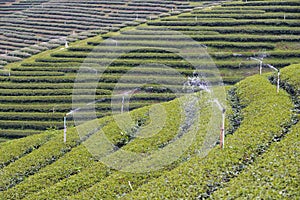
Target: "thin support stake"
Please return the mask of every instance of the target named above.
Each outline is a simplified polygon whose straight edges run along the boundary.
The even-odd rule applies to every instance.
[[[65,48],[69,48],[68,41],[65,41]]]
[[[122,96],[122,100],[121,113],[123,113],[124,107],[124,96]]]
[[[223,141],[222,143],[223,139],[223,131],[222,126],[221,124],[220,131],[220,148],[224,147],[223,146]]]
[[[277,93],[279,93],[280,85],[280,71],[278,71],[277,84]]]
[[[260,61],[260,76],[262,73],[262,61]]]
[[[254,60],[259,62],[260,63],[259,67],[259,71],[260,75],[262,74],[262,70],[263,60],[261,59],[256,58],[252,57],[249,58],[252,60]]]
[[[66,121],[66,117],[64,117],[64,143],[66,143],[66,136],[67,130]]]
[[[222,113],[222,125],[221,129],[222,135],[222,147],[224,150],[225,142],[225,108]]]
[[[222,121],[220,135],[220,147],[224,149],[225,137],[225,124],[226,110],[220,103],[216,98],[214,101],[218,107],[219,109],[222,113]]]

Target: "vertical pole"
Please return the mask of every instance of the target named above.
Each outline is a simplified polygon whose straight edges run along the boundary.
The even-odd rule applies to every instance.
[[[124,103],[124,96],[122,96],[122,100],[121,113],[123,113]]]
[[[260,76],[262,73],[262,61],[260,61]]]
[[[222,126],[221,130],[222,132],[222,147],[224,150],[225,143],[224,145],[225,139],[224,140],[225,136],[225,108],[222,113]]]
[[[221,124],[220,131],[220,148],[224,147],[223,146],[223,133],[222,126]]]
[[[68,48],[69,46],[67,41],[65,41],[65,48]]]
[[[277,93],[279,93],[280,85],[280,71],[278,70],[277,84]]]
[[[64,143],[66,143],[66,135],[67,131],[66,120],[66,115],[64,118]]]

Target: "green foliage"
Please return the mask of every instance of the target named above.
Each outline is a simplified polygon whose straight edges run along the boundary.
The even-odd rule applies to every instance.
[[[54,162],[59,158],[69,151],[73,147],[77,145],[79,141],[78,134],[74,130],[70,129],[68,133],[68,140],[66,144],[63,143],[63,135],[61,131],[56,131],[56,136],[54,137],[39,148],[38,151],[34,151],[26,156],[21,158],[7,166],[1,169],[1,174],[0,191],[4,191],[10,188],[23,181],[27,177],[34,174],[42,168]]]
[[[3,198],[22,198],[27,195],[29,199],[38,197],[40,199],[57,198],[79,192],[81,190],[99,181],[109,174],[109,168],[100,162],[94,162],[89,154],[87,149],[81,145],[81,146],[72,149],[71,151],[54,163],[40,170],[39,172],[25,180],[15,187],[3,193]],[[119,133],[121,131],[116,122],[110,122],[103,127],[102,129],[113,144],[118,145],[126,145],[124,141],[128,140],[127,133],[123,135]],[[136,110],[131,113],[134,121],[143,121],[143,125],[147,125],[149,120],[148,113],[148,108],[141,108],[143,109]],[[175,111],[169,114],[177,114],[178,108],[175,106],[179,103],[175,101],[165,105],[168,112],[175,107]],[[91,142],[102,134],[100,132],[93,135],[84,142],[86,143]],[[143,141],[137,140],[132,140],[129,146],[135,146],[139,147],[139,144]],[[47,190],[33,195],[29,195],[42,189],[42,188]],[[52,187],[45,189],[58,181],[62,181]],[[170,122],[174,123],[173,118],[169,118]],[[159,134],[163,137],[168,135],[163,134]],[[153,142],[148,145],[150,149]],[[162,143],[164,140],[162,139],[158,142]],[[143,148],[148,142],[144,142]],[[137,125],[132,124],[134,129]],[[170,134],[174,132],[169,129]],[[68,166],[68,170],[66,170],[66,165]],[[50,192],[52,196],[48,196]],[[102,121],[108,121],[103,119]],[[87,158],[83,157],[87,155]]]
[[[213,148],[205,158],[199,156],[206,131],[212,131],[208,125],[211,109],[209,105],[200,102],[199,109],[201,125],[194,142],[184,154],[176,161],[159,170],[146,173],[128,173],[111,169],[91,155],[84,145],[91,143],[101,135],[100,127],[105,132],[108,139],[120,149],[141,153],[149,153],[167,146],[177,134],[177,130],[181,121],[180,114],[179,99],[162,105],[168,112],[167,122],[157,134],[151,135],[157,128],[161,114],[154,109],[150,120],[149,106],[129,113],[134,121],[128,125],[125,132],[109,116],[112,108],[121,104],[110,104],[112,91],[122,75],[130,70],[141,77],[130,76],[119,86],[125,90],[131,90],[137,87],[156,69],[134,70],[135,66],[148,63],[164,64],[174,68],[184,76],[192,74],[193,68],[190,63],[183,61],[176,53],[178,48],[191,44],[179,41],[183,38],[180,34],[169,36],[166,28],[179,31],[208,46],[207,50],[220,70],[224,83],[232,84],[256,72],[257,63],[245,59],[251,56],[257,56],[263,48],[269,56],[264,61],[279,68],[299,61],[299,47],[292,43],[299,42],[299,1],[263,1],[233,2],[204,11],[199,9],[181,15],[149,22],[132,30],[120,32],[119,45],[113,49],[118,53],[137,48],[135,51],[122,55],[107,68],[100,80],[96,94],[97,99],[106,98],[95,106],[98,117],[105,117],[97,121],[102,125],[95,128],[92,121],[79,127],[89,130],[87,135],[79,137],[74,128],[68,129],[67,144],[62,143],[62,131],[50,131],[22,139],[0,143],[0,199],[100,199],[105,198],[144,199],[247,198],[258,198],[291,199],[299,197],[298,159],[299,155],[299,123],[287,134],[288,129],[295,121],[293,115],[298,112],[299,92],[299,63],[281,70],[281,87],[290,93],[295,104],[295,109],[289,95],[281,89],[279,94],[264,76],[254,76],[241,82],[229,93],[233,109],[227,112],[230,118],[230,126],[225,142],[225,149]],[[78,70],[81,66],[95,68],[99,63],[105,63],[118,54],[108,52],[112,46],[96,46],[115,33],[91,39],[84,45],[72,46],[65,51],[45,53],[11,68],[11,77],[6,76],[6,72],[1,72],[0,81],[0,137],[20,137],[53,127],[62,128],[62,116],[71,110],[73,84]],[[176,96],[162,86],[148,83],[142,87],[141,92],[131,96],[130,110],[159,102],[173,100]],[[50,30],[43,30],[41,22],[34,21],[13,29],[24,32],[28,27],[35,24],[41,28],[38,32],[43,34],[60,35],[60,31],[74,27],[66,23],[55,27],[55,20],[49,21]],[[165,80],[171,87],[180,89],[181,85],[166,71],[161,71],[160,80]],[[92,13],[82,13],[72,17],[78,27],[83,28],[83,19]],[[116,13],[109,13],[116,21],[125,16],[134,20],[126,9]],[[214,74],[205,68],[202,73],[214,84]],[[37,39],[31,36],[20,35],[16,41]],[[82,92],[89,91],[90,87],[89,83],[81,83]],[[157,8],[149,2],[142,2],[152,6],[143,9],[147,12]],[[198,52],[184,54],[194,59],[198,57]],[[43,11],[32,10],[26,14],[32,16]],[[152,137],[142,139],[135,136],[141,134]],[[132,6],[142,5],[138,1],[130,2]],[[270,76],[270,81],[276,83],[276,76]],[[17,36],[5,33],[5,38]],[[143,167],[134,163],[128,167]],[[110,30],[118,30],[120,26],[115,26]],[[1,44],[8,44],[9,40],[5,39]],[[90,98],[86,97],[82,99],[88,103]],[[135,21],[126,25],[137,25]],[[239,57],[233,56],[240,53],[244,55]],[[20,57],[28,53],[18,53]],[[167,1],[160,4],[168,5]],[[119,155],[117,150],[113,155]],[[93,19],[94,24],[100,25]]]
[[[113,172],[107,177],[95,184],[90,188],[79,193],[79,194],[69,197],[69,199],[75,199],[106,198],[111,199],[121,197],[130,192],[131,190],[128,181],[129,181],[134,189],[143,184],[160,176],[170,170],[178,166],[182,162],[188,161],[195,156],[199,156],[200,151],[203,144],[203,140],[209,128],[208,123],[210,116],[209,112],[211,111],[208,105],[205,104],[205,95],[203,101],[199,102],[201,107],[199,111],[201,116],[199,120],[200,120],[200,126],[195,138],[192,144],[177,161],[174,162],[157,171],[150,171],[146,173],[131,173],[119,171]],[[168,114],[170,113],[171,118],[169,118],[165,126],[158,134],[153,137],[149,138],[145,138],[142,140],[136,139],[131,143],[130,143],[123,148],[125,150],[129,150],[135,152],[141,152],[145,153],[160,149],[162,144],[164,146],[166,141],[170,141],[170,140],[176,133],[177,128],[179,119],[177,108],[174,108],[174,103],[167,105]],[[160,158],[161,160],[164,159],[169,159],[167,158]],[[185,133],[188,135],[194,133]],[[136,166],[132,163],[132,167]],[[191,132],[195,130],[192,129]]]
[[[300,25],[298,20],[291,20],[287,21],[277,20],[245,20],[241,21],[233,20],[226,20],[226,21],[218,19],[219,20],[203,21],[192,22],[188,21],[187,22],[173,21],[159,21],[147,22],[148,25],[153,26],[228,26],[249,25],[259,25],[278,26],[286,26],[297,27]],[[300,10],[296,8],[295,8],[295,12],[297,12],[296,10]],[[283,7],[281,11],[284,11]]]
[[[205,158],[194,157],[189,162],[182,165],[158,178],[143,185],[125,197],[125,199],[138,199],[149,198],[153,199],[190,198],[207,198],[211,193],[219,188],[230,179],[238,175],[248,165],[253,162],[258,155],[265,151],[272,139],[282,134],[282,125],[290,123],[291,117],[291,109],[293,105],[287,94],[281,91],[280,95],[276,94],[276,88],[269,83],[267,79],[259,76],[248,78],[237,85],[237,93],[242,105],[247,106],[242,110],[244,118],[242,123],[235,133],[226,137],[225,144],[225,149],[221,150],[215,147]]]
[[[50,163],[39,170],[35,173],[25,179],[16,186],[5,191],[0,194],[0,198],[9,199],[19,199],[24,197],[35,192],[37,192],[50,186],[55,183],[81,172],[81,170],[94,164],[94,158],[86,148],[84,145],[80,145],[71,149],[70,150],[70,145],[68,150],[62,150],[67,152],[62,156],[57,159],[54,163]],[[108,117],[104,119],[98,120],[99,127],[103,127],[112,119]],[[90,126],[89,122],[88,124],[84,125],[80,125],[84,128]],[[69,132],[67,138],[69,141]],[[50,152],[55,153],[52,149]],[[82,140],[86,140],[83,137]],[[94,133],[90,132],[93,134],[98,134]],[[62,141],[59,142],[62,144]],[[86,139],[89,140],[89,138]],[[27,156],[30,157],[30,155]]]
[[[208,129],[207,123],[210,117],[210,108],[202,102],[199,102],[202,123],[195,142],[178,160],[162,169],[154,172],[133,174],[110,169],[101,162],[96,162],[87,150],[81,145],[77,146],[81,141],[75,132],[68,132],[68,142],[65,147],[62,143],[62,135],[57,135],[37,149],[8,165],[1,170],[1,178],[3,190],[0,194],[0,198],[7,199],[23,198],[28,199],[52,199],[67,198],[72,199],[111,198],[123,198],[127,199],[136,198],[185,198],[208,197],[213,192],[223,187],[228,188],[229,193],[221,191],[213,194],[217,198],[227,194],[232,196],[245,194],[245,190],[238,192],[236,185],[243,185],[245,179],[255,182],[256,179],[246,178],[257,172],[255,177],[262,176],[261,180],[268,181],[274,181],[274,190],[266,195],[277,197],[275,192],[281,191],[281,197],[292,197],[297,195],[297,179],[295,175],[297,153],[288,162],[293,167],[288,169],[289,177],[283,178],[265,178],[264,174],[270,174],[274,168],[264,173],[258,172],[264,166],[275,161],[272,153],[278,146],[272,144],[274,138],[281,137],[284,127],[290,123],[293,105],[288,95],[282,90],[277,95],[275,86],[271,85],[264,76],[254,76],[243,81],[236,86],[233,95],[238,97],[239,102],[234,104],[241,104],[244,119],[237,131],[232,135],[227,135],[224,150],[220,150],[216,147],[205,157],[199,157],[198,153],[203,141],[203,137]],[[148,107],[131,112],[134,122],[126,132],[120,134],[121,130],[115,122],[110,122],[111,118],[104,118],[99,121],[105,122],[103,129],[110,141],[125,150],[137,152],[149,152],[162,147],[173,138],[180,120],[178,99],[169,103],[163,104],[170,115],[166,125],[159,133],[152,138],[139,139],[131,137],[138,130],[142,130],[150,124]],[[282,148],[282,152],[275,158],[277,164],[281,166],[285,159],[281,162],[279,158],[298,151],[286,144],[289,139],[296,141],[298,136],[298,127],[285,143],[279,144]],[[274,161],[260,162],[258,155],[266,152],[263,159],[271,157]],[[260,190],[252,190],[252,186],[244,187],[255,198]],[[98,137],[97,132],[87,138],[86,142],[92,141]],[[19,141],[31,141],[32,136]],[[286,183],[290,187],[286,189],[282,188]],[[92,127],[90,122],[83,127]],[[152,134],[146,128],[145,134]],[[245,178],[234,178],[241,175]],[[133,188],[132,192],[128,180]]]
[[[265,199],[269,198],[276,199],[296,199],[300,196],[299,189],[300,191],[299,182],[299,166],[300,146],[299,142],[300,132],[300,122],[297,125],[293,127],[291,131],[281,142],[272,144],[271,146],[263,156],[258,158],[254,164],[250,166],[236,178],[235,178],[223,186],[223,188],[215,192],[212,196],[213,199],[226,199],[249,198],[260,198]]]
[[[281,70],[281,81],[285,83],[283,84],[291,85],[289,86],[293,87],[294,92],[298,95],[300,95],[300,66],[299,64],[295,64],[287,67]]]
[[[267,56],[263,61],[280,68],[300,62],[298,42],[300,33],[297,1],[270,1],[232,2],[206,9],[198,8],[183,13],[179,16],[177,11],[154,17],[145,24],[137,26],[141,22],[134,21],[136,17],[125,7],[120,10],[118,6],[125,2],[119,2],[115,5],[111,5],[114,1],[102,4],[116,8],[119,12],[108,13],[112,20],[106,19],[106,24],[110,23],[114,26],[76,36],[66,39],[70,42],[82,37],[86,37],[97,34],[102,34],[93,38],[75,43],[71,43],[68,49],[59,48],[42,53],[19,64],[12,65],[10,78],[6,71],[0,72],[0,101],[1,107],[0,136],[19,137],[52,127],[61,128],[62,124],[59,120],[65,113],[70,111],[72,102],[71,95],[78,70],[82,67],[89,67],[98,70],[99,74],[103,69],[98,65],[110,63],[111,59],[123,52],[129,52],[121,55],[107,68],[100,79],[96,93],[96,98],[106,98],[95,105],[98,117],[108,116],[111,109],[109,105],[112,91],[122,75],[130,71],[133,75],[128,77],[120,86],[124,91],[134,89],[154,72],[158,70],[150,67],[143,70],[135,70],[136,66],[151,63],[166,65],[177,70],[184,76],[191,76],[195,67],[177,55],[181,48],[196,45],[181,39],[188,37],[207,47],[206,51],[220,71],[224,84],[233,84],[257,72],[257,63],[246,59],[251,56],[256,56],[265,49]],[[4,33],[3,44],[8,44],[15,39],[16,45],[22,45],[25,40],[29,43],[48,40],[29,34],[15,34],[14,30],[26,33],[34,31],[37,26],[39,34],[62,35],[69,34],[75,26],[81,29],[85,27],[86,21],[98,27],[101,20],[93,17],[100,15],[104,17],[108,16],[100,11],[92,14],[87,9],[79,15],[77,8],[72,8],[72,12],[64,12],[60,20],[68,19],[66,24],[57,23],[56,19],[48,19],[48,25],[43,24],[35,15],[46,17],[43,10],[31,10],[25,15],[32,19],[28,21],[15,21],[8,19],[11,23],[18,23],[19,27],[10,27],[9,31]],[[181,89],[183,82],[179,83],[173,75],[166,71],[160,71],[159,80],[167,82],[167,86],[151,84],[142,87],[142,91],[147,93],[135,95],[131,100],[130,110],[159,102],[171,100],[175,97],[167,87]],[[129,2],[128,6],[144,10],[148,13],[139,13],[139,18],[146,18],[151,12],[166,12],[170,7],[169,2],[159,2],[160,6],[153,6],[154,2],[144,2]],[[25,54],[19,51],[18,55],[26,56],[28,53],[41,51],[65,43],[62,41],[54,41],[46,45],[24,50]],[[209,69],[203,69],[202,73],[212,85],[216,83],[215,74]],[[192,8],[186,1],[174,2],[178,9]],[[192,59],[199,59],[199,53],[190,51],[183,54]],[[80,83],[80,87],[90,89],[89,83],[97,81],[91,77],[86,83]],[[104,40],[112,36],[117,42],[100,46]],[[126,28],[118,32],[109,32],[128,25],[137,27]],[[97,4],[89,2],[80,5],[84,7],[92,7]],[[46,12],[53,17],[55,7]],[[200,67],[206,68],[207,64],[204,60]],[[120,26],[119,22],[126,18],[126,22]],[[209,6],[211,2],[203,3],[203,7]],[[75,6],[74,2],[69,2],[68,6]],[[53,107],[57,108],[54,115],[52,111]],[[49,30],[44,29],[49,26]],[[64,30],[69,30],[67,34]]]
[[[34,135],[27,138],[18,139],[18,140],[9,141],[3,144],[1,144],[0,149],[0,156],[1,154],[0,161],[0,169],[30,153],[36,149],[37,149],[53,137],[53,134],[49,132],[45,132],[45,133],[38,135]]]

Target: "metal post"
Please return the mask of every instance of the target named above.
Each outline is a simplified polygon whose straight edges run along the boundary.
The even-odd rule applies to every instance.
[[[64,118],[64,143],[66,143],[66,135],[67,131],[66,120],[66,115]]]
[[[222,133],[222,147],[224,150],[225,142],[225,138],[224,140],[225,136],[225,111],[226,113],[225,109],[223,109],[222,114],[222,125],[221,129]]]
[[[280,85],[280,71],[278,70],[277,84],[277,93],[279,93]]]
[[[259,72],[261,76],[262,73],[262,69],[263,61],[260,59],[252,57],[249,58],[252,60],[254,60],[259,62],[260,63],[259,68]]]
[[[67,41],[65,41],[65,48],[68,48],[69,46]]]
[[[224,149],[225,137],[225,124],[226,110],[220,103],[216,98],[214,101],[217,105],[220,111],[222,111],[222,121],[220,133],[220,146],[223,150]]]
[[[262,73],[262,61],[260,61],[260,70],[259,68],[260,72],[260,76]]]
[[[122,100],[121,113],[123,113],[124,105],[124,96],[122,96]]]

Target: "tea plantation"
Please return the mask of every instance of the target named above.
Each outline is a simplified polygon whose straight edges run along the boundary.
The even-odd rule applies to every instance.
[[[86,1],[10,0],[0,2],[0,175],[0,199],[162,199],[300,199],[299,141],[300,131],[300,2],[296,0],[196,1],[117,0],[113,1]]]
[[[202,51],[206,51],[210,58],[202,59],[201,75],[205,77],[212,83],[221,81],[215,80],[216,74],[204,66],[208,64],[214,62],[225,84],[233,84],[247,76],[258,73],[258,62],[248,58],[253,57],[263,59],[263,65],[270,64],[278,68],[299,62],[299,36],[298,27],[299,16],[297,12],[299,6],[297,1],[286,1],[279,3],[273,1],[233,2],[211,7],[212,3],[199,5],[191,11],[179,15],[175,11],[165,14],[172,16],[159,19],[152,19],[141,25],[123,28],[118,32],[112,32],[70,44],[68,49],[62,47],[49,51],[44,52],[18,63],[13,63],[0,73],[0,89],[1,93],[0,102],[0,136],[12,138],[22,137],[39,132],[48,128],[63,128],[62,120],[64,115],[72,109],[72,100],[73,86],[78,72],[84,68],[90,82],[82,83],[81,93],[85,94],[89,93],[89,85],[96,81],[93,69],[102,74],[95,94],[97,99],[104,99],[95,105],[98,117],[110,115],[111,111],[111,94],[121,76],[130,70],[131,77],[119,84],[119,88],[129,91],[137,88],[141,89],[131,100],[130,109],[141,107],[157,102],[168,101],[176,97],[168,88],[170,87],[180,89],[185,80],[172,79],[173,71],[166,71],[155,74],[155,67],[152,63],[165,65],[176,70],[184,76],[191,76],[195,68],[184,59],[195,60],[199,59],[199,53],[194,51],[194,42],[203,46]],[[161,87],[150,83],[142,88],[138,87],[142,79],[151,75],[165,80],[166,87]],[[131,71],[134,67],[151,63],[151,66],[145,67]],[[178,54],[182,49],[190,49],[189,52]],[[112,62],[104,71],[103,67],[106,62]]]
[[[145,173],[132,173],[113,170],[101,162],[97,161],[84,146],[99,136],[100,132],[95,131],[81,140],[74,128],[69,129],[67,143],[62,143],[62,131],[48,131],[41,134],[7,142],[1,145],[1,188],[0,198],[5,199],[58,199],[62,198],[77,199],[112,199],[116,198],[133,199],[139,199],[208,198],[220,198],[275,197],[279,199],[297,199],[299,192],[298,160],[299,156],[299,115],[293,110],[295,106],[289,94],[283,88],[278,95],[275,87],[268,79],[269,76],[255,76],[247,78],[234,86],[229,92],[240,101],[232,101],[231,106],[236,107],[238,103],[241,108],[242,121],[237,129],[232,133],[225,135],[226,146],[223,150],[216,146],[204,157],[198,153],[202,148],[205,133],[209,127],[206,122],[208,121],[211,104],[205,103],[205,96],[196,104],[200,106],[197,112],[201,113],[200,126],[193,142],[180,158],[180,159],[158,170]],[[129,138],[126,134],[120,134],[120,129],[111,117],[105,117],[98,120],[99,125],[113,144],[126,140],[120,148],[136,152],[142,152],[160,149],[162,144],[168,141],[176,135],[172,130],[177,130],[180,120],[177,99],[167,103],[162,104],[170,116],[166,122],[165,127],[154,136],[146,139]],[[299,71],[300,65],[295,65],[282,70],[284,78],[282,83],[287,83],[297,92],[293,95],[299,99],[299,73],[289,74],[290,70]],[[149,120],[149,107],[134,110],[130,113],[134,121],[144,121],[138,129],[146,128]],[[88,123],[83,125],[85,129],[91,127]],[[228,120],[229,125],[235,120]],[[131,126],[137,126],[134,122]]]

